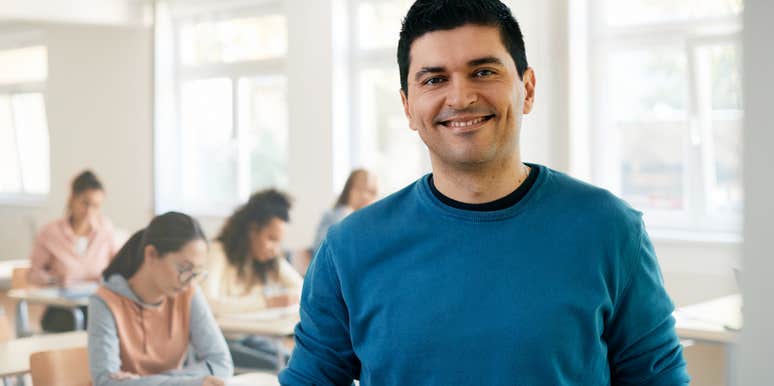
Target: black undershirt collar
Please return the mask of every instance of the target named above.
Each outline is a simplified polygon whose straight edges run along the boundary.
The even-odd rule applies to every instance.
[[[521,185],[515,190],[509,194],[503,197],[493,201],[485,203],[474,204],[461,202],[450,198],[442,194],[435,186],[432,173],[429,177],[428,183],[433,195],[445,204],[451,207],[464,210],[477,211],[493,211],[505,209],[511,207],[519,202],[529,191],[537,179],[540,169],[536,166],[530,165],[530,171],[527,177]]]

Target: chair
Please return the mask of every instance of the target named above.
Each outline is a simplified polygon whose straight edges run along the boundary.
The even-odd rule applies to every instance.
[[[20,301],[17,303],[16,314],[16,324],[17,328],[16,335],[22,337],[32,335],[31,331],[23,331],[20,326],[25,326],[29,324],[29,311],[26,301]],[[27,278],[30,270],[30,267],[17,267],[12,269],[11,284],[11,289],[25,289],[31,287]]]
[[[88,365],[88,352],[86,346],[77,348],[54,350],[33,353],[30,357],[30,370],[32,382],[35,386],[88,386],[92,385]]]
[[[14,333],[11,327],[11,325],[6,314],[2,307],[0,307],[0,342],[4,342],[14,338]]]
[[[12,272],[11,281],[11,289],[23,289],[31,287],[27,278],[30,268],[28,267],[16,267],[18,268],[13,268]]]

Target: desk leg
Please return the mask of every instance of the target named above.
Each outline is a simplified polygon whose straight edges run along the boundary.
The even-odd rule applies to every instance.
[[[16,335],[18,338],[25,337],[31,335],[29,327],[29,319],[27,302],[24,300],[18,300],[16,306],[16,317],[15,315],[16,322]]]
[[[283,342],[281,337],[274,338],[275,342],[277,351],[277,371],[278,375],[279,373],[285,366],[284,360],[285,362],[284,347]]]
[[[728,343],[725,345],[726,357],[726,386],[733,386],[737,385],[737,375],[738,373],[736,369],[738,365],[737,361],[737,357],[738,347],[736,343]]]
[[[84,316],[82,310],[78,307],[72,307],[71,310],[74,320],[74,329],[77,330],[85,330],[86,327],[84,322]]]

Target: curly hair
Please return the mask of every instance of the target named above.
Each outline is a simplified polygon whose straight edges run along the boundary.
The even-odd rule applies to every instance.
[[[264,284],[268,281],[269,275],[276,276],[278,272],[278,262],[276,258],[266,262],[261,262],[254,260],[250,257],[249,228],[252,223],[260,229],[267,225],[274,217],[289,222],[289,212],[291,205],[291,198],[286,194],[274,189],[269,189],[254,193],[246,203],[238,208],[226,221],[216,239],[221,243],[229,264],[236,267],[240,277],[246,280],[253,278]],[[250,267],[250,272],[246,269]]]

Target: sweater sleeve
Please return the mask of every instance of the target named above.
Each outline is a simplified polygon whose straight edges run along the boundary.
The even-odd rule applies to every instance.
[[[683,358],[682,349],[675,331],[675,322],[672,314],[674,307],[666,292],[653,247],[641,224],[637,247],[637,257],[615,306],[607,325],[605,334],[608,344],[608,355],[611,368],[612,385],[687,385],[690,379],[686,371],[686,364]]]
[[[222,379],[230,378],[233,374],[233,363],[224,337],[214,318],[200,289],[196,287],[191,306],[190,323],[190,341],[193,348],[197,363],[180,370],[171,371],[165,374],[178,375],[202,376],[213,375]]]
[[[162,374],[138,377],[134,379],[120,380],[113,379],[111,375],[120,371],[121,367],[120,352],[116,326],[112,313],[104,301],[97,296],[91,296],[88,308],[88,343],[89,365],[90,372],[94,386],[201,386],[204,375],[191,376],[183,375]]]
[[[30,268],[27,279],[31,284],[41,286],[50,284],[53,277],[49,271],[48,266],[53,256],[44,243],[44,239],[47,237],[45,228],[36,236],[32,250],[29,256],[30,264]]]
[[[295,347],[287,368],[280,373],[279,380],[282,385],[350,385],[360,372],[360,363],[351,345],[348,311],[341,292],[338,276],[332,260],[332,254],[325,240],[317,252],[305,279],[300,306],[300,322],[295,329]]]

